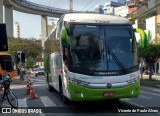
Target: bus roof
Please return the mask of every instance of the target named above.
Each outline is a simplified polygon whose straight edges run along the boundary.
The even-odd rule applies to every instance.
[[[129,20],[127,18],[119,17],[121,16],[109,15],[100,14],[86,13],[73,13],[69,14],[65,14],[64,16],[64,20],[63,18],[64,21],[75,22],[90,23],[99,23],[114,24],[131,24]]]

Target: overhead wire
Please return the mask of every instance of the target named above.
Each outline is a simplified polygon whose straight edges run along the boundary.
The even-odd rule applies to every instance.
[[[151,11],[159,6],[160,6],[160,4],[156,4],[156,6],[155,6],[150,9],[146,11],[141,14],[140,14],[137,16],[132,19],[143,17],[142,16]]]
[[[81,11],[90,4],[93,0],[91,0],[79,11]]]
[[[87,11],[88,11],[97,4],[100,0],[97,1],[97,2],[87,9]]]

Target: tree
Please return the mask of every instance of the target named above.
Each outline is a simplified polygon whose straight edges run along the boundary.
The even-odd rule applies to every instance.
[[[18,38],[8,38],[8,44],[9,48],[8,53],[12,54],[12,55],[16,54],[17,51],[23,51],[25,53],[26,61],[27,59],[26,66],[28,67],[32,67],[32,66],[36,64],[34,63],[38,60],[39,61],[41,59],[42,55],[42,53],[41,40],[32,39]]]
[[[144,47],[140,47],[139,52],[139,56],[142,58],[144,58],[149,67],[149,73],[150,71],[149,76],[149,80],[152,80],[152,70],[154,66],[154,65],[160,57],[160,44],[156,44],[150,43],[148,44]]]

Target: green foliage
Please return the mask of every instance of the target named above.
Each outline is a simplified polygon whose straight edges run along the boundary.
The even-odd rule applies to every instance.
[[[151,59],[155,62],[159,59],[160,55],[160,44],[150,44],[146,45],[146,46],[142,48],[141,46],[139,52],[140,54],[138,55],[142,58],[146,59],[147,60],[151,60]]]
[[[26,66],[27,67],[32,67],[35,63],[37,61],[42,61],[42,57],[41,59],[42,53],[41,40],[29,39],[12,38],[8,38],[8,44],[9,48],[8,53],[13,54],[11,55],[15,55],[17,51],[21,51],[25,53],[26,61],[27,59]]]
[[[44,69],[45,73],[50,72],[49,69],[49,56],[45,56],[44,59]]]
[[[135,19],[130,19],[131,24],[134,25],[135,23]]]
[[[139,54],[140,58],[146,59],[145,60],[149,67],[149,69],[151,73],[154,65],[160,57],[160,44],[154,44],[150,43],[144,47],[139,47]],[[150,73],[149,78],[151,81],[152,79],[152,74]]]
[[[61,41],[62,45],[63,48],[67,48],[68,42],[68,36],[67,29],[64,27],[63,26],[60,33],[61,37]]]

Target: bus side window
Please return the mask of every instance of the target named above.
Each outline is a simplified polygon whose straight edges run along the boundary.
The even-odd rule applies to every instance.
[[[68,63],[68,48],[63,48],[63,59],[67,67]]]
[[[53,62],[54,68],[61,68],[61,57],[59,55],[57,55],[55,56],[54,57],[53,61],[54,63]]]
[[[56,30],[56,38],[59,38],[62,26],[62,21],[60,22],[59,23]]]

